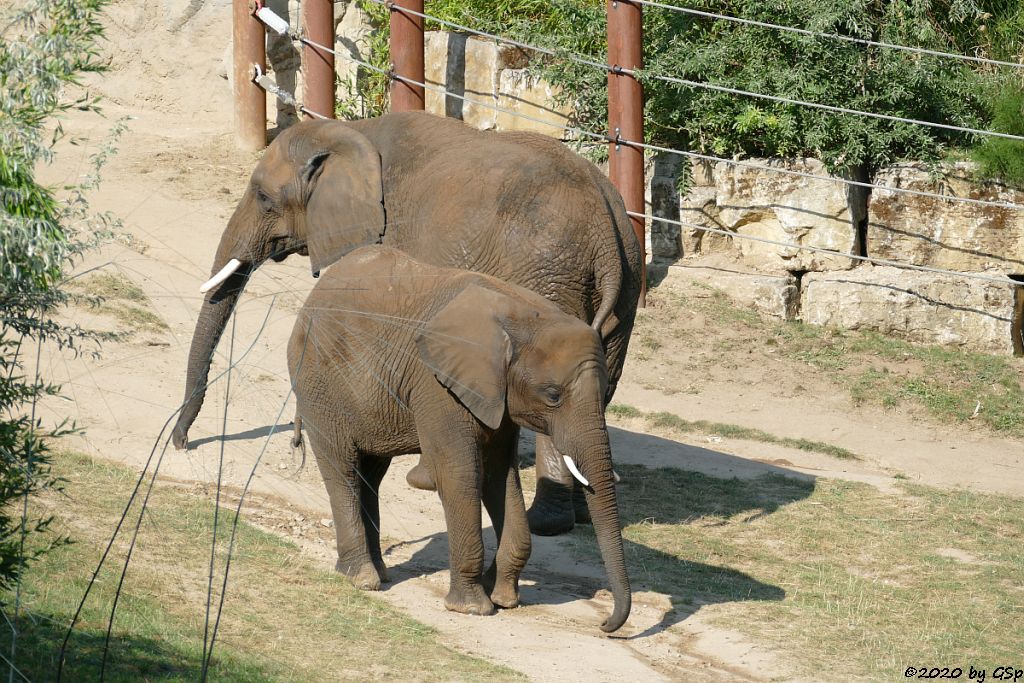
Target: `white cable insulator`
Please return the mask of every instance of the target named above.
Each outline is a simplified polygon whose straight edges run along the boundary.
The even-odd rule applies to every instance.
[[[267,7],[262,7],[254,14],[266,27],[280,35],[286,35],[290,29],[289,23],[282,18]]]

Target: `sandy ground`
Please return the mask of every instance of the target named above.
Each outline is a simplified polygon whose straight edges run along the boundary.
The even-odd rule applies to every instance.
[[[230,3],[170,0],[158,3],[118,3],[112,11],[109,31],[113,70],[92,85],[106,96],[106,120],[75,112],[65,126],[91,140],[87,145],[62,147],[57,163],[43,173],[54,184],[76,180],[114,118],[134,117],[93,201],[96,209],[116,212],[130,237],[103,249],[78,266],[118,272],[142,286],[168,330],[136,333],[129,341],[104,345],[101,359],[43,351],[44,375],[65,385],[66,400],[46,404],[44,417],[72,416],[86,431],[71,446],[138,469],[148,460],[166,422],[182,398],[185,360],[201,298],[196,288],[208,275],[214,248],[257,158],[234,148],[228,84],[220,75],[230,28]],[[597,627],[610,605],[601,567],[577,557],[571,537],[534,539],[534,552],[524,576],[523,607],[483,619],[445,612],[447,550],[440,504],[434,494],[410,489],[403,478],[415,459],[397,458],[382,487],[382,520],[393,581],[379,597],[438,630],[454,648],[511,666],[537,681],[778,680],[790,671],[783,657],[709,622],[720,605],[706,605],[681,614],[668,597],[637,585],[632,617],[617,638],[603,637]],[[626,421],[611,431],[617,461],[695,469],[718,476],[750,477],[777,471],[797,477],[844,477],[888,488],[896,473],[936,485],[1024,495],[1021,445],[975,432],[936,426],[918,415],[858,409],[827,380],[799,376],[800,367],[751,356],[701,378],[699,391],[675,393],[657,387],[690,384],[695,378],[677,375],[685,364],[629,363],[616,400],[642,409],[760,428],[775,435],[816,439],[849,448],[865,457],[856,463],[760,443],[695,437],[689,442],[641,432]],[[306,260],[295,257],[282,264],[267,264],[255,275],[238,308],[226,417],[224,381],[212,388],[190,436],[197,447],[183,454],[169,449],[161,463],[161,477],[207,488],[216,480],[219,455],[223,447],[225,484],[241,488],[256,462],[252,521],[296,538],[309,553],[332,566],[333,534],[319,522],[330,517],[325,491],[313,465],[300,471],[285,430],[268,437],[273,426],[290,423],[294,402],[289,398],[284,348],[297,310],[313,283]],[[94,312],[76,309],[69,317],[114,329],[117,324]],[[213,372],[226,368],[230,333],[222,341]],[[685,285],[685,269],[672,268],[662,286]],[[684,358],[699,348],[663,348],[658,355]],[[293,510],[303,521],[284,523]],[[802,392],[786,391],[799,381]]]

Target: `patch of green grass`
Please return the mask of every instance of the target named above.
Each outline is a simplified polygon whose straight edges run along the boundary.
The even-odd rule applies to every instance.
[[[857,455],[847,449],[820,441],[777,436],[759,429],[744,427],[739,425],[702,420],[690,421],[668,412],[645,412],[628,405],[618,404],[610,404],[607,408],[607,414],[618,417],[643,419],[648,426],[681,434],[690,434],[695,433],[774,444],[811,452],[816,452],[842,459],[860,459]]]
[[[669,289],[652,291],[648,298],[656,309],[666,309],[659,316],[638,318],[637,338],[659,340],[660,331],[681,316],[699,312],[719,328],[732,332],[728,335],[711,335],[701,341],[717,352],[708,358],[721,368],[740,352],[767,346],[775,357],[799,361],[813,367],[848,391],[854,403],[892,408],[907,403],[918,405],[943,422],[963,423],[969,419],[994,431],[1024,438],[1024,360],[934,345],[917,344],[871,331],[849,331],[808,325],[798,322],[772,322],[761,318],[756,312],[736,306],[725,293],[705,284],[693,283],[687,292]],[[642,347],[651,348],[650,342],[641,341]]]
[[[844,332],[788,322],[775,328],[776,346],[783,355],[803,360],[820,369],[829,371],[836,380],[847,387],[855,403],[870,403],[893,407],[905,401],[921,405],[937,418],[947,422],[963,422],[972,418],[996,431],[1024,437],[1024,369],[1018,359],[937,346],[915,344],[873,332]]]
[[[433,630],[352,587],[347,579],[316,567],[294,544],[241,522],[210,676],[214,680],[236,681],[403,680],[426,681],[471,680],[522,680],[515,671],[455,652],[440,643]],[[198,680],[203,646],[204,615],[213,506],[208,500],[168,487],[157,487],[149,504],[118,607],[106,671],[106,681],[168,680],[189,681]],[[103,547],[115,525],[136,475],[128,470],[70,453],[55,458],[54,471],[68,480],[66,495],[41,497],[35,504],[57,517],[56,527],[76,542],[52,552],[34,566],[24,586],[16,663],[30,680],[53,680],[61,640]],[[69,644],[64,681],[98,680],[105,630],[128,542],[124,538],[118,542],[97,581]],[[233,512],[221,509],[216,573],[222,575]],[[219,599],[219,579],[215,579],[214,610]]]
[[[980,666],[988,669],[1020,658],[1020,624],[1024,616],[1024,501],[1015,498],[935,489],[902,482],[900,494],[888,494],[864,484],[821,479],[811,483],[772,475],[753,480],[725,480],[669,468],[653,469],[619,464],[622,482],[617,486],[630,576],[635,587],[668,593],[675,607],[664,619],[673,624],[698,609],[711,611],[710,620],[770,647],[808,679],[849,679],[882,680],[901,678],[905,667],[940,661],[942,666]],[[592,530],[578,527],[573,535],[579,551],[597,556]]]
[[[143,290],[126,277],[113,273],[99,273],[83,279],[71,281],[74,287],[80,292],[87,303],[100,313],[114,318],[131,333],[138,331],[163,331],[169,329],[168,324],[150,309],[150,302]]]

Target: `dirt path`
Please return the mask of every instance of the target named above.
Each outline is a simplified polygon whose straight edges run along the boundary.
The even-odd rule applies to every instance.
[[[181,400],[185,359],[201,297],[196,289],[208,274],[215,246],[256,158],[234,150],[229,89],[219,73],[231,25],[228,3],[167,3],[118,3],[113,10],[110,34],[114,71],[95,84],[108,97],[107,116],[134,116],[93,205],[117,213],[132,237],[93,255],[79,267],[120,273],[142,287],[167,330],[138,332],[128,341],[105,345],[101,359],[44,353],[45,376],[64,384],[69,401],[48,403],[49,417],[72,416],[88,432],[72,446],[138,468],[146,462],[163,425]],[[393,541],[386,555],[394,579],[381,598],[438,629],[454,648],[514,667],[536,681],[657,680],[761,680],[785,678],[789,667],[777,655],[709,623],[718,605],[673,608],[670,598],[637,585],[633,612],[621,638],[604,638],[596,627],[610,606],[601,568],[577,556],[572,538],[535,538],[534,553],[524,577],[523,607],[482,620],[443,611],[447,558],[441,507],[434,494],[411,490],[403,480],[414,459],[398,459],[383,484],[382,530]],[[686,442],[641,432],[628,420],[613,428],[613,453],[623,462],[694,469],[718,476],[750,477],[772,471],[799,477],[846,477],[888,488],[895,473],[937,484],[1024,495],[1020,444],[930,425],[914,416],[855,409],[826,382],[800,377],[806,392],[788,398],[779,388],[794,369],[740,362],[693,394],[671,394],[651,388],[653,368],[628,366],[617,400],[642,409],[761,428],[775,435],[819,439],[867,456],[857,463],[754,442],[695,437]],[[318,521],[330,517],[326,496],[314,466],[300,472],[284,432],[266,438],[275,424],[287,425],[292,417],[284,349],[298,307],[313,284],[306,261],[298,258],[259,269],[238,308],[233,354],[237,361],[225,419],[223,383],[212,390],[190,435],[197,448],[184,454],[168,450],[160,468],[165,477],[204,486],[214,483],[222,445],[226,485],[241,488],[265,446],[252,487],[261,503],[251,511],[252,520],[298,539],[309,552],[331,565],[333,534]],[[62,148],[57,164],[44,172],[52,183],[72,180],[85,169],[90,146]],[[66,126],[98,143],[109,124],[78,113]],[[95,312],[74,311],[75,318],[111,328],[119,325]],[[225,369],[230,335],[224,335],[213,373]],[[281,522],[286,514],[304,517],[295,525]]]

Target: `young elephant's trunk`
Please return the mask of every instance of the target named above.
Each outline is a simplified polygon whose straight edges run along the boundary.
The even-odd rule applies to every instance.
[[[206,295],[195,329],[189,353],[186,382],[182,408],[172,434],[172,440],[176,448],[181,450],[187,447],[189,429],[196,418],[203,404],[213,355],[230,316],[248,279],[252,266],[244,263],[220,285],[211,289]],[[226,265],[229,259],[219,253],[212,272],[217,273]]]
[[[585,494],[599,548],[614,599],[613,612],[601,626],[602,631],[612,632],[621,627],[631,611],[631,589],[626,571],[622,540],[607,431],[597,429],[591,438],[568,444],[568,452],[590,484],[585,489]]]

